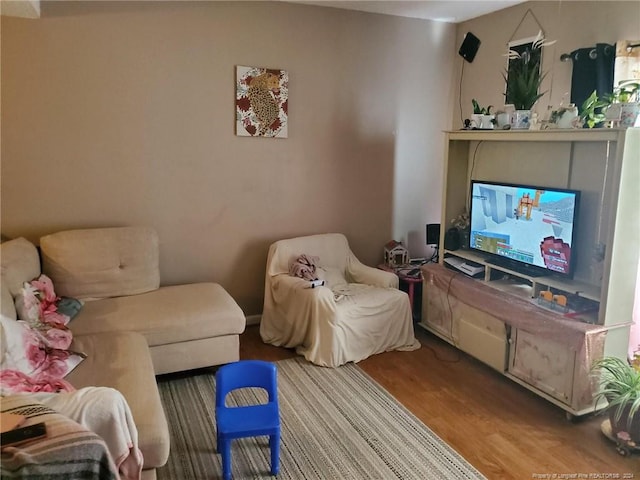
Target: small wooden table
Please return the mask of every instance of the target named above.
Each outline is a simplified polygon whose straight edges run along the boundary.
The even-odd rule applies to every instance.
[[[422,282],[421,265],[417,265],[409,264],[396,267],[392,267],[386,264],[379,264],[377,268],[396,274],[399,278],[399,280],[406,283],[408,287],[408,292],[412,313],[414,309],[415,284],[419,284]],[[417,269],[418,271],[416,276],[408,275],[409,270]]]

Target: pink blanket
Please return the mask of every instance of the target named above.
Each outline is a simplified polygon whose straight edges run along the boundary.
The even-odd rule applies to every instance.
[[[317,262],[319,261],[319,257],[303,254],[298,257],[290,264],[289,269],[290,275],[311,281],[319,279],[316,274]]]

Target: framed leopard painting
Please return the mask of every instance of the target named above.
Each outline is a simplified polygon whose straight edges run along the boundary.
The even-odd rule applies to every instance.
[[[257,67],[236,66],[236,135],[241,136],[266,137],[287,138],[288,134],[288,72],[280,70]]]

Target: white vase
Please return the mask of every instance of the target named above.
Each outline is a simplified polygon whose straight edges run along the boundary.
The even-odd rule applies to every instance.
[[[637,120],[640,113],[640,103],[621,103],[620,112],[620,127],[627,128],[637,126]]]
[[[619,125],[621,127],[626,128],[638,126],[638,118],[640,111],[640,103],[613,103],[604,110],[605,119]]]
[[[473,128],[485,130],[489,129],[493,129],[494,127],[493,123],[494,115],[480,114],[473,114],[471,117],[471,127]]]
[[[481,129],[482,127],[482,114],[472,114],[471,117],[471,127],[477,129]]]
[[[531,110],[516,110],[512,118],[512,129],[529,129],[530,126]]]
[[[511,114],[506,112],[504,112],[496,115],[496,117],[497,127],[501,129],[507,125],[511,125]]]
[[[572,106],[567,109],[563,111],[563,112],[559,117],[556,123],[557,128],[564,129],[574,128],[574,124],[575,120],[578,116],[578,110],[576,106]]]
[[[488,115],[488,114],[482,116],[482,128],[485,129],[494,129],[494,121],[495,115]]]

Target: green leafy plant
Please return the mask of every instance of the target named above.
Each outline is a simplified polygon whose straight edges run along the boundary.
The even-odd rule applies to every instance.
[[[485,108],[486,107],[481,107],[475,98],[473,100],[472,98],[473,112],[474,114],[478,114],[489,115],[493,106],[491,105]]]
[[[639,95],[640,89],[640,83],[634,80],[627,80],[619,83],[614,89],[612,93],[604,96],[604,100],[609,104],[614,103],[627,103],[640,101]]]
[[[636,353],[635,364],[616,357],[604,357],[594,363],[593,369],[600,374],[599,385],[599,390],[596,396],[596,401],[604,398],[609,401],[608,409],[612,410],[614,423],[620,426],[623,414],[627,413],[626,428],[630,430],[635,415],[639,414],[640,410],[640,365],[637,361],[638,356]]]
[[[526,47],[522,52],[515,50],[509,50],[507,55],[509,59],[508,69],[502,75],[506,84],[506,91],[505,95],[507,104],[513,104],[517,110],[530,110],[533,106],[546,92],[539,93],[540,86],[546,75],[541,72],[541,48],[555,43],[555,41],[550,42],[546,42],[541,31],[530,47]]]
[[[579,110],[579,115],[582,121],[590,128],[592,128],[599,123],[605,121],[605,115],[601,111],[602,107],[606,107],[610,104],[608,101],[598,98],[597,92],[594,90],[590,96],[584,101]]]

